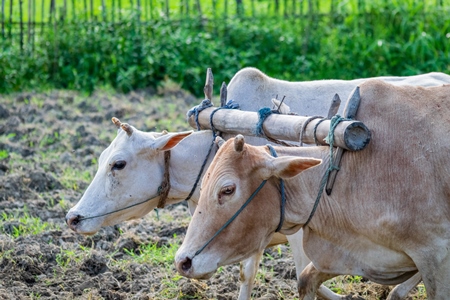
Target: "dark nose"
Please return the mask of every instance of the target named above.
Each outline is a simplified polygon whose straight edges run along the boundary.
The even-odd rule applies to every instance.
[[[66,217],[66,222],[69,227],[70,228],[74,231],[76,231],[76,227],[79,223],[81,221],[82,217],[81,215],[75,215],[67,214]]]
[[[182,274],[184,274],[188,273],[192,266],[192,259],[188,258],[190,257],[186,257],[177,263],[177,267],[178,271]]]

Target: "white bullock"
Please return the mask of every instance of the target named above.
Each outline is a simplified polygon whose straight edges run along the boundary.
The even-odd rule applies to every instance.
[[[288,148],[275,146],[279,158],[272,157],[265,146],[256,147],[244,143],[242,136],[225,143],[217,153],[203,180],[200,200],[189,226],[185,239],[176,256],[177,269],[182,275],[192,278],[204,278],[210,276],[220,266],[234,263],[261,251],[270,240],[279,222],[280,178],[285,180],[287,202],[285,218],[281,232],[288,235],[304,227],[303,248],[312,262],[301,274],[298,283],[300,299],[313,299],[317,289],[323,281],[341,274],[360,275],[382,284],[395,284],[414,281],[422,275],[429,299],[448,299],[450,292],[450,169],[449,157],[450,149],[450,85],[439,87],[397,87],[376,80],[361,84],[361,102],[357,117],[372,130],[372,140],[364,151],[345,153],[337,181],[330,196],[323,193],[315,213],[308,224],[317,197],[322,176],[329,167],[330,149],[324,146]],[[209,240],[225,222],[254,194],[254,198],[229,226],[214,238]]]
[[[171,133],[167,134],[142,132],[127,124],[123,124],[116,138],[100,156],[97,174],[79,202],[69,211],[66,217],[68,225],[75,231],[82,234],[94,234],[103,226],[113,225],[131,219],[141,217],[156,208],[160,198],[157,192],[164,178],[164,152],[173,149],[169,167],[171,188],[168,195],[167,204],[177,203],[185,199],[193,185],[208,151],[212,136],[210,132],[196,133],[183,140],[177,148],[172,147],[188,133]],[[291,106],[292,111],[305,115],[326,114],[333,95],[338,92],[345,100],[351,89],[364,79],[348,81],[336,80],[324,80],[308,82],[289,82],[270,78],[255,68],[246,68],[235,74],[228,87],[228,98],[237,101],[243,109],[255,111],[264,106],[271,106],[270,98],[287,96],[285,102]],[[262,252],[243,263],[241,271],[242,284],[239,299],[249,299],[252,285]],[[391,82],[417,84],[426,86],[442,84],[450,81],[450,76],[440,73],[430,73],[409,77],[385,77]],[[309,262],[301,246],[292,248],[298,275]],[[320,287],[320,295],[327,299],[340,299],[324,287]],[[302,232],[301,231],[289,237],[290,244],[298,245],[302,238]],[[199,195],[196,188],[189,203],[192,213]],[[287,241],[283,235],[276,235],[272,244],[278,244]],[[261,144],[261,140],[253,142]],[[298,104],[306,103],[303,107]],[[212,159],[212,154],[207,163]],[[403,292],[398,295],[408,294]]]

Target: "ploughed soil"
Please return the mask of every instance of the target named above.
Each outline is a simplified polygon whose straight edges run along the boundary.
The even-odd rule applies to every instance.
[[[199,103],[198,99],[169,82],[162,89],[133,92],[125,95],[103,90],[87,95],[69,91],[52,91],[45,93],[24,93],[0,96],[0,299],[237,299],[239,287],[239,265],[223,267],[208,281],[187,280],[176,273],[173,262],[174,253],[182,241],[189,222],[189,215],[185,202],[149,214],[144,218],[108,227],[89,237],[75,234],[65,225],[65,214],[80,198],[96,171],[98,157],[114,138],[116,129],[110,120],[114,116],[142,130],[159,131],[166,129],[173,131],[190,129],[184,117],[187,109]],[[266,250],[253,291],[253,299],[293,299],[297,298],[295,269],[288,244]],[[326,282],[327,286],[340,293],[350,295],[354,299],[385,299],[391,288],[373,284],[363,278],[346,276]],[[407,299],[425,299],[423,286],[419,286]]]

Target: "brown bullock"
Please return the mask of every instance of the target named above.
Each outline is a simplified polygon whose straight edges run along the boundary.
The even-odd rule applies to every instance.
[[[374,79],[361,84],[361,103],[357,117],[372,130],[372,141],[364,151],[345,153],[333,192],[329,197],[323,192],[317,208],[309,223],[304,226],[312,212],[322,176],[329,167],[330,151],[328,147],[289,148],[275,147],[279,157],[275,158],[270,155],[267,147],[244,144],[242,136],[225,143],[216,155],[203,180],[199,203],[188,229],[185,239],[176,256],[177,269],[182,275],[193,278],[209,277],[220,266],[238,262],[263,249],[271,239],[280,219],[280,178],[285,180],[287,201],[285,217],[281,233],[291,234],[304,227],[303,248],[312,262],[301,274],[298,283],[300,299],[314,299],[315,291],[323,281],[341,274],[360,275],[380,284],[396,284],[417,279],[421,274],[427,291],[428,299],[448,299],[450,292],[450,142],[450,85],[426,88],[409,86],[397,87]],[[268,180],[266,184],[237,218],[208,244],[205,244],[217,231],[243,204],[264,180]]]

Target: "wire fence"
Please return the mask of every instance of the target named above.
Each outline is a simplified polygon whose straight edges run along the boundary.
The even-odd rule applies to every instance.
[[[116,26],[132,19],[142,26],[151,26],[160,21],[181,21],[196,18],[209,19],[278,17],[287,18],[301,18],[305,16],[328,17],[338,17],[353,14],[366,14],[393,3],[389,0],[256,0],[131,0],[127,1],[117,0],[27,0],[1,0],[1,36],[4,41],[17,42],[22,50],[26,44],[32,46],[37,37],[45,30],[54,30],[66,24],[85,24],[106,23]],[[400,4],[405,5],[409,9],[422,13],[437,11],[449,8],[449,0],[410,0]]]

